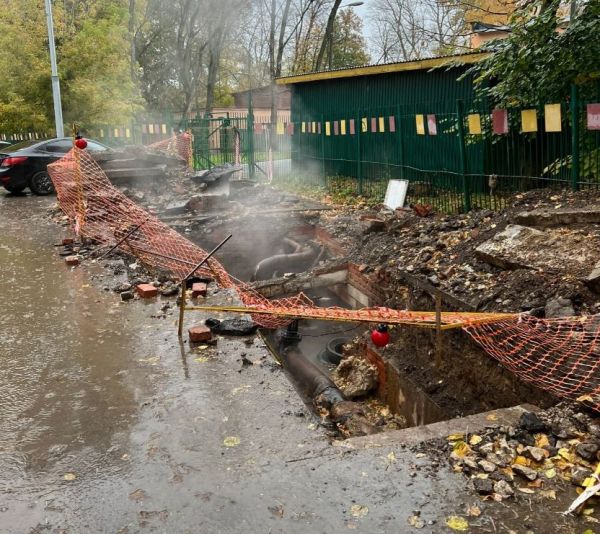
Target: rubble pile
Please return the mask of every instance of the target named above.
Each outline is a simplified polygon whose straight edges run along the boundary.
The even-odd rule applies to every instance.
[[[518,251],[515,246],[506,247],[493,257],[487,243],[507,241],[501,234],[525,212],[544,209],[557,211],[586,206],[596,200],[591,192],[567,193],[554,193],[536,191],[516,195],[513,207],[499,212],[482,210],[456,215],[433,214],[422,218],[412,208],[397,210],[391,215],[384,212],[353,212],[347,209],[341,212],[322,215],[321,223],[347,250],[352,261],[360,265],[376,279],[389,298],[385,304],[391,307],[406,307],[406,302],[396,290],[405,285],[401,273],[408,273],[456,297],[474,310],[487,311],[517,312],[535,310],[537,317],[550,316],[547,311],[557,311],[556,300],[562,301],[562,313],[588,314],[600,312],[600,302],[589,279],[600,257],[596,244],[600,243],[600,224],[588,222],[564,225],[556,228],[527,228],[525,234],[535,234],[533,239],[521,241]]]
[[[600,419],[582,411],[570,404],[563,403],[538,414],[531,412],[523,413],[517,427],[500,427],[481,434],[455,434],[448,436],[445,447],[449,452],[449,459],[455,471],[463,473],[471,479],[475,492],[487,499],[501,501],[520,494],[537,494],[542,497],[556,499],[556,488],[561,488],[567,483],[576,487],[578,492],[595,482],[592,476],[599,459],[600,443]]]

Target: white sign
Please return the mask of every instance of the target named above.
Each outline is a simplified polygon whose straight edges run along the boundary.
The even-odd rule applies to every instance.
[[[384,201],[384,206],[389,209],[392,210],[403,207],[406,197],[409,182],[405,180],[399,180],[393,179],[389,180]]]

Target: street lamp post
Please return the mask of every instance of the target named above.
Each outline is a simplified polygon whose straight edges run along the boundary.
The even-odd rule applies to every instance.
[[[64,137],[64,132],[60,88],[60,84],[57,67],[55,41],[52,14],[51,0],[45,0],[45,6],[48,30],[49,50],[50,54],[52,87],[54,108],[55,122],[56,133],[57,137]]]
[[[329,65],[329,70],[332,70],[333,49],[334,33],[334,26],[332,26],[331,31],[329,38],[329,47],[328,51]],[[363,5],[364,1],[351,2],[351,3],[340,6],[339,9],[350,7],[358,7]]]

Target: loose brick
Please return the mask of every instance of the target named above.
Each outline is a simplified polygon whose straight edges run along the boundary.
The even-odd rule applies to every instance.
[[[206,297],[207,293],[207,285],[206,283],[198,282],[199,283],[194,283],[192,287],[192,298],[202,297]]]
[[[141,298],[150,298],[154,297],[158,295],[158,289],[152,285],[148,284],[138,284],[136,289]]]
[[[211,330],[206,326],[203,325],[199,326],[193,327],[188,330],[189,338],[191,342],[201,342],[210,341],[212,337]]]
[[[66,258],[65,256],[65,261],[68,266],[75,266],[79,265],[80,262],[78,257],[76,256],[67,256]]]
[[[65,238],[62,240],[62,244],[63,246],[72,245],[74,244],[74,239],[72,238]]]

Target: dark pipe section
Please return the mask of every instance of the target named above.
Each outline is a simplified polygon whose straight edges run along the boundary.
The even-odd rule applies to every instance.
[[[296,346],[290,346],[282,351],[284,365],[306,396],[311,399],[316,409],[325,409],[329,412],[331,420],[335,423],[342,434],[347,437],[378,433],[378,429],[369,423],[361,406],[357,403],[345,400],[344,396],[334,383],[318,366],[306,359]]]
[[[281,276],[287,272],[302,272],[312,265],[317,253],[311,246],[305,246],[298,252],[287,254],[278,254],[264,259],[256,265],[252,279],[252,281],[263,280],[268,280],[278,275]]]

